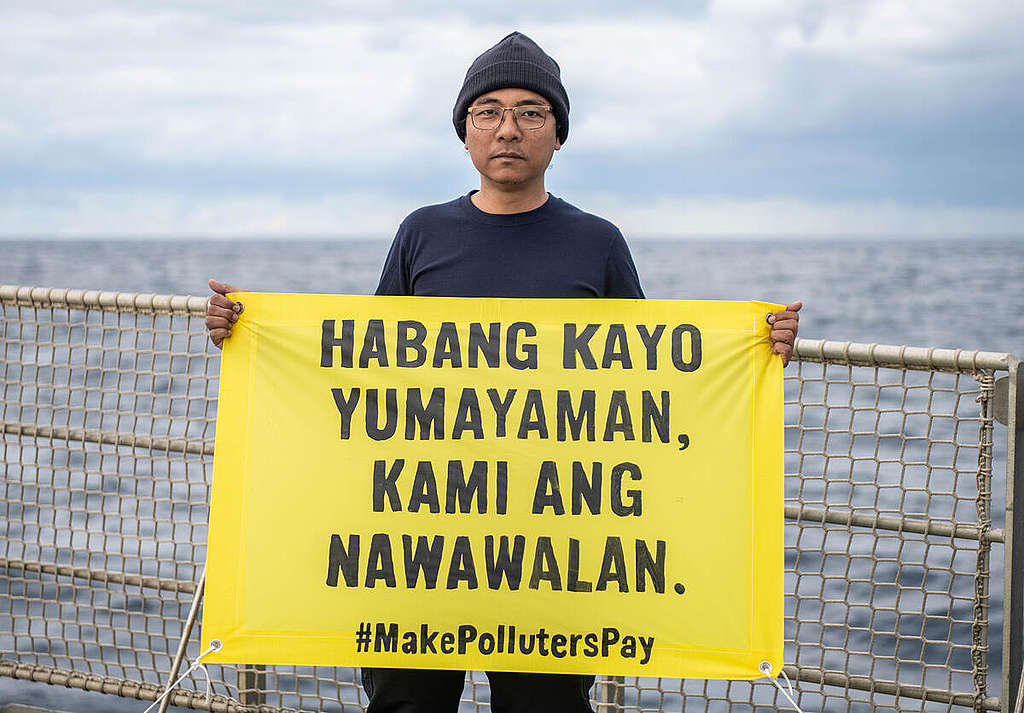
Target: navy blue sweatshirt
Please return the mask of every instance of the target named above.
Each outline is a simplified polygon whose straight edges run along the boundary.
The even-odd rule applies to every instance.
[[[488,214],[476,208],[470,199],[472,192],[447,203],[420,208],[408,216],[400,226],[386,260],[376,295],[412,296],[575,298],[597,297],[618,298],[644,298],[632,257],[620,232],[611,222],[587,213],[552,195],[538,209],[518,214]]]

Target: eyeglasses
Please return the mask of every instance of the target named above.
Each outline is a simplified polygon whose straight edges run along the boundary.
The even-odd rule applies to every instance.
[[[468,111],[473,126],[479,130],[493,130],[498,128],[502,121],[505,111],[511,111],[518,126],[523,129],[538,129],[543,127],[547,116],[552,107],[547,105],[540,105],[531,104],[512,107],[505,107],[492,105],[471,106]]]

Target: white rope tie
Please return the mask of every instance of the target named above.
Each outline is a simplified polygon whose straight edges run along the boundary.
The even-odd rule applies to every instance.
[[[803,713],[795,699],[797,695],[790,680],[783,670],[779,672],[785,681],[785,688],[778,682],[777,678],[771,675],[772,671],[771,664],[767,661],[762,661],[759,667],[759,669],[772,684],[775,685],[797,713]]]
[[[148,713],[176,688],[182,681],[192,674],[192,671],[201,670],[205,676],[207,684],[206,702],[210,703],[212,696],[212,685],[209,673],[202,661],[203,658],[211,653],[219,651],[222,647],[222,642],[218,639],[213,639],[208,648],[197,657],[181,676],[168,687],[143,713]]]

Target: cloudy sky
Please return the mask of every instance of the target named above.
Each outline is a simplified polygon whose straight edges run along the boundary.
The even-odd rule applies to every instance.
[[[467,0],[456,4],[261,0],[5,1],[0,11],[0,236],[114,235],[161,236],[390,235],[403,216],[419,205],[447,200],[476,186],[477,177],[451,126],[451,107],[471,60],[514,28],[531,36],[559,61],[572,104],[569,139],[547,176],[550,191],[618,223],[629,235],[1024,235],[1024,4],[1013,0],[747,0],[520,3]]]

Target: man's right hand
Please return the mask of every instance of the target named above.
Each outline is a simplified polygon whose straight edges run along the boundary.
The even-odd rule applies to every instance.
[[[205,322],[211,342],[218,348],[222,348],[223,340],[231,336],[233,326],[244,308],[242,303],[233,301],[226,297],[227,293],[248,291],[211,279],[208,284],[213,293],[208,302],[207,315]]]

